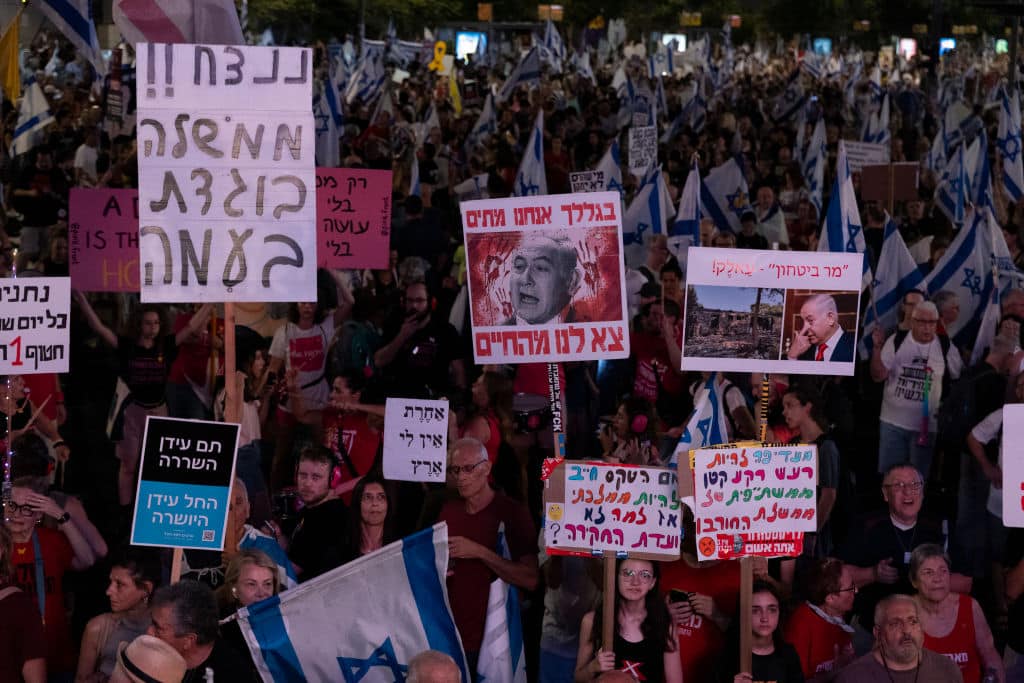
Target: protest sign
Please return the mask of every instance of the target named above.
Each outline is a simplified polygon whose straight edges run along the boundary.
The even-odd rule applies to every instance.
[[[223,550],[226,531],[230,490],[233,481],[236,450],[239,430],[239,424],[149,416],[146,421],[130,544],[136,545],[213,550]]]
[[[603,192],[578,195],[550,195],[465,202],[461,203],[467,260],[467,276],[475,363],[479,364],[569,361],[624,358],[630,355],[622,246],[621,201],[617,192]]]
[[[318,266],[329,268],[354,269],[386,269],[389,261],[392,171],[342,168],[317,168],[316,176],[318,243]]]
[[[592,192],[597,192],[604,191],[605,187],[605,176],[604,171],[600,170],[594,171],[586,171],[570,173],[570,182],[573,193]]]
[[[385,477],[390,480],[432,482],[444,483],[447,459],[448,400],[424,400],[397,398],[387,398],[385,410],[385,421],[388,427],[385,431],[383,447],[383,472]]]
[[[695,500],[696,540],[699,560],[728,559],[749,556],[797,556],[802,548],[802,533],[816,531],[817,446],[812,445],[773,446],[751,443],[698,449],[694,451],[693,471]]]
[[[70,329],[68,320],[70,307],[70,277],[34,277],[16,279],[8,278],[0,279],[0,375],[17,374],[63,373],[69,370]]]
[[[589,556],[606,552],[627,553],[629,557],[662,560],[679,559],[682,512],[677,494],[676,473],[673,469],[588,462],[572,462],[549,460],[544,463],[545,546],[548,554],[577,555]]]
[[[316,301],[315,214],[314,124],[312,112],[312,50],[304,48],[139,43],[137,57],[139,80],[138,128],[141,298],[146,302],[226,301]]]
[[[861,190],[862,199],[882,202],[888,207],[890,201],[910,201],[918,198],[918,180],[920,165],[916,162],[902,162],[893,164],[873,165],[866,165],[862,167]]]
[[[1002,513],[1004,525],[1008,527],[1024,527],[1024,460],[1021,456],[1021,445],[1024,441],[1024,404],[1006,404],[1003,408],[1003,420],[1002,449],[1000,453],[1000,464],[1003,473],[1002,490],[992,490],[991,496],[999,495],[1002,497]]]
[[[644,176],[647,171],[657,160],[657,126],[640,126],[632,125],[629,130],[628,150],[630,174],[638,178]]]
[[[76,289],[87,292],[139,292],[139,269],[138,265],[139,247],[138,191],[134,189],[72,188],[70,194],[69,257],[71,278]]]
[[[846,150],[851,173],[860,173],[863,167],[867,165],[881,165],[888,164],[890,160],[889,145],[843,140]]]
[[[682,358],[682,370],[705,370],[775,372],[826,375],[853,375],[864,254],[857,253],[808,252],[703,248],[689,251]]]

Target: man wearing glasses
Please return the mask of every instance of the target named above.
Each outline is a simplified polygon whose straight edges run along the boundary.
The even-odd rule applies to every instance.
[[[456,440],[450,450],[448,473],[449,486],[457,491],[458,497],[445,503],[437,520],[447,522],[449,538],[449,576],[447,582],[451,607],[471,669],[475,671],[480,652],[486,616],[490,584],[497,578],[526,591],[533,591],[538,585],[538,567],[536,534],[528,507],[492,489],[487,480],[491,467],[486,450],[481,442],[471,437]],[[508,552],[504,557],[499,551],[499,537],[502,533]]]
[[[851,567],[833,557],[815,561],[806,574],[807,600],[795,610],[786,625],[785,640],[794,645],[800,658],[804,676],[807,681],[835,674],[853,659],[854,653],[852,642],[853,629],[845,621],[845,615],[852,610],[858,589],[852,575]]]
[[[879,456],[879,472],[884,472],[894,465],[910,462],[927,478],[930,469],[937,427],[936,417],[943,392],[943,384],[960,376],[963,361],[949,338],[937,334],[939,315],[933,302],[921,302],[912,310],[910,333],[898,331],[887,339],[879,328],[874,331],[871,361],[871,375],[875,382],[885,382],[880,417]]]

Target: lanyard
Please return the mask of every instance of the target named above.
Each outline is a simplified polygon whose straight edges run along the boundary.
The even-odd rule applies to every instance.
[[[33,531],[32,538],[34,555],[35,575],[35,583],[39,609],[43,624],[45,627],[45,609],[46,597],[44,569],[44,563],[37,532]]]

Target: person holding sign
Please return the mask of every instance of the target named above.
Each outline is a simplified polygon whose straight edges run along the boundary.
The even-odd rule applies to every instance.
[[[659,596],[658,586],[659,572],[658,563],[647,560],[624,559],[617,561],[616,590],[614,595],[616,624],[614,631],[614,642],[611,648],[601,642],[603,610],[601,604],[583,617],[580,629],[580,643],[574,680],[578,683],[592,681],[604,672],[616,670],[629,674],[636,680],[682,683],[683,677],[669,612]]]
[[[770,681],[774,683],[804,683],[804,678],[799,657],[793,646],[784,640],[780,626],[781,609],[779,595],[771,584],[757,579],[752,586],[751,608],[752,648],[751,671],[735,673],[739,663],[739,633],[733,634],[734,641],[728,650],[730,654],[720,660],[716,680],[720,683],[750,683]]]
[[[793,337],[787,355],[790,360],[849,362],[853,360],[855,337],[853,332],[843,330],[839,322],[839,316],[835,299],[827,294],[816,294],[807,298],[801,307],[800,314],[803,324],[799,330],[794,330]]]

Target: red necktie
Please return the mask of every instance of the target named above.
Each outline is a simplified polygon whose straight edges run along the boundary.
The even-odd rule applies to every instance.
[[[815,358],[816,361],[824,361],[824,354],[828,344],[823,343],[818,345],[817,352]]]

